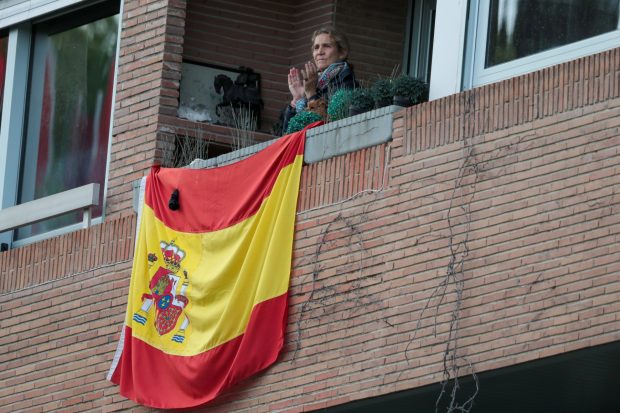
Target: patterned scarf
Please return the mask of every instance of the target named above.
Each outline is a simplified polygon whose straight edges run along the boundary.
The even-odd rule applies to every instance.
[[[346,61],[337,62],[330,65],[322,72],[318,80],[317,85],[317,89],[321,90],[334,78],[344,69],[348,68],[348,65]]]

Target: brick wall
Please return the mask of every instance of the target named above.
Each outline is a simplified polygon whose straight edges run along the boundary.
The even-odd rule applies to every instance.
[[[351,49],[349,59],[354,66],[356,75],[360,81],[368,85],[379,76],[384,77],[390,76],[394,71],[397,75],[402,72],[404,41],[406,37],[406,30],[408,7],[409,1],[403,0],[384,2],[379,2],[371,0],[342,0],[337,2],[335,21],[338,28],[347,34]]]
[[[442,360],[457,292],[461,297],[458,332],[458,357],[466,357],[478,372],[600,344],[620,340],[620,177],[619,131],[620,123],[620,48],[404,110],[395,115],[393,142],[304,167],[296,228],[287,344],[279,362],[262,374],[245,381],[199,412],[247,411],[259,412],[311,410],[433,383],[441,378]],[[150,411],[123,399],[104,379],[116,345],[123,316],[130,264],[128,256],[102,252],[110,242],[119,245],[118,230],[132,236],[135,223],[128,217],[107,221],[99,233],[111,235],[110,241],[76,241],[71,253],[60,247],[71,236],[0,254],[2,291],[0,297],[0,361],[5,368],[0,377],[0,411],[86,411]],[[40,271],[59,253],[69,261],[92,254],[112,257],[108,264],[78,264],[73,270]],[[84,240],[95,233],[97,227],[81,233]],[[445,301],[440,302],[442,282],[446,287]]]
[[[311,36],[314,31],[320,27],[331,26],[335,24],[335,10],[337,1],[333,0],[330,1],[316,0],[304,2],[304,7],[297,7],[293,16],[295,23],[291,36],[291,60],[289,64],[301,68],[302,64],[312,59],[311,44]],[[288,70],[284,75],[288,75]],[[286,85],[286,77],[284,79]]]
[[[67,412],[91,409],[105,410],[113,398],[119,399],[104,378],[110,363],[110,355],[115,351],[119,324],[123,318],[134,246],[135,216],[129,215],[93,227],[6,252],[0,253],[0,370],[0,412],[35,411],[57,411]],[[119,407],[132,405],[119,400]]]
[[[177,108],[185,14],[185,0],[126,0],[123,6],[123,12],[113,125],[113,133],[110,151],[109,177],[107,187],[106,213],[112,216],[126,213],[131,210],[132,182],[140,179],[153,164],[158,163],[173,149],[172,135],[163,126],[162,116],[176,115]]]

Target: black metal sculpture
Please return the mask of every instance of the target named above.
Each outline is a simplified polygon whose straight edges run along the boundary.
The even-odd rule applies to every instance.
[[[216,114],[220,116],[220,108],[245,109],[249,109],[253,117],[256,119],[257,127],[260,127],[260,116],[263,103],[260,94],[260,75],[249,68],[241,66],[239,69],[240,73],[234,82],[228,76],[221,74],[216,76],[214,80],[214,87],[217,94],[223,93],[222,102],[216,106]]]

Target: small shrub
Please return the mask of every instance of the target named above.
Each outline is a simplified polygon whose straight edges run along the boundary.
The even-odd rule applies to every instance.
[[[313,112],[307,111],[303,111],[298,113],[289,120],[288,127],[286,133],[287,134],[293,133],[301,130],[310,124],[318,121],[322,120],[321,116]]]
[[[392,104],[392,100],[394,95],[393,90],[393,78],[379,78],[373,83],[371,87],[371,91],[376,108],[387,106]]]
[[[393,80],[393,95],[408,98],[411,104],[417,104],[428,100],[428,88],[425,82],[407,75],[402,75]]]
[[[374,109],[374,100],[372,94],[370,90],[365,88],[358,88],[351,91],[350,102],[350,107],[355,109],[357,112],[362,113]]]
[[[348,110],[350,103],[351,99],[351,94],[352,90],[348,89],[339,89],[332,94],[328,105],[327,111],[330,121],[336,121],[348,117]]]

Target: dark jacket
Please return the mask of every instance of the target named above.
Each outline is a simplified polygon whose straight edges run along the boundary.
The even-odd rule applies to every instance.
[[[330,96],[336,91],[343,88],[348,89],[354,89],[360,86],[359,85],[355,78],[353,71],[350,65],[349,65],[344,69],[326,85],[322,88],[317,88],[316,94],[311,99],[324,99],[328,105]],[[281,116],[282,122],[282,130],[280,136],[286,133],[290,119],[297,114],[296,109],[290,106],[289,103],[283,111]]]

